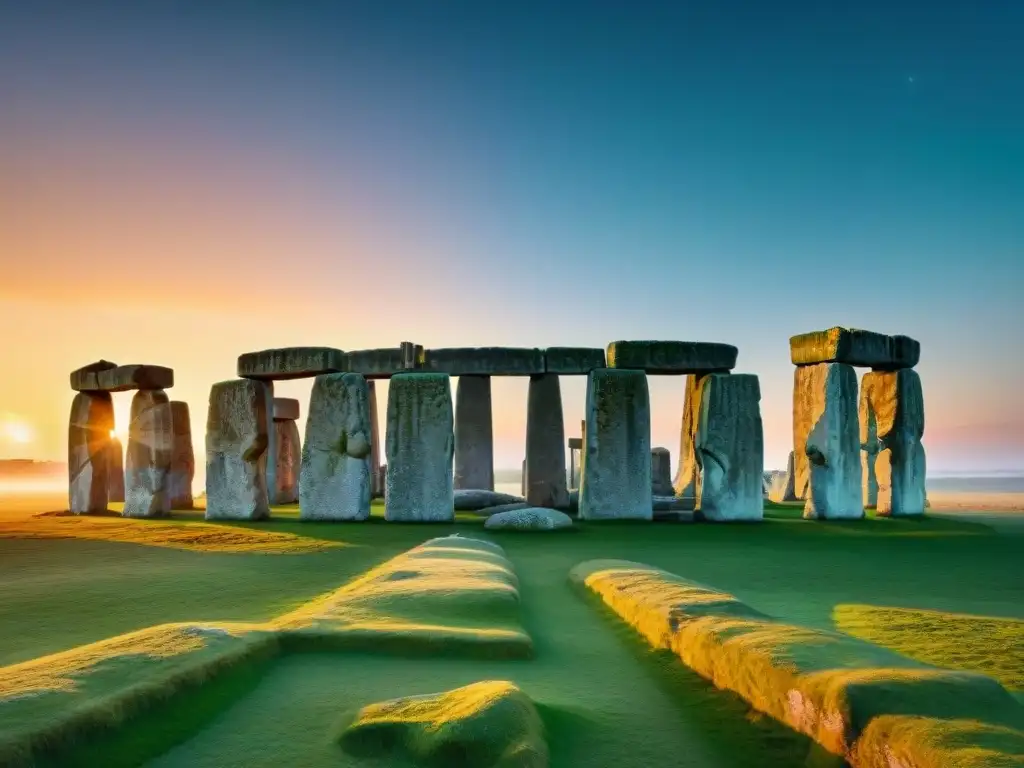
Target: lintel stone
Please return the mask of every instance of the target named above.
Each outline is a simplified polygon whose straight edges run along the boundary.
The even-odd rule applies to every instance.
[[[239,377],[260,380],[287,380],[301,378],[309,378],[328,373],[342,372],[346,370],[346,356],[341,350],[325,347],[289,347],[246,353],[239,356],[237,363],[237,373]]]
[[[300,413],[300,409],[299,400],[292,398],[279,398],[275,397],[273,401],[273,413],[272,418],[275,420],[298,420]]]
[[[829,329],[797,335],[790,338],[791,358],[794,365],[813,365],[821,363],[836,362],[859,367],[867,367],[879,370],[895,370],[915,367],[920,358],[920,342],[903,334],[892,336],[865,330],[834,327]]]
[[[609,344],[607,350],[607,363],[609,368],[641,370],[650,375],[679,375],[729,371],[736,367],[738,349],[733,345],[705,342],[639,340],[635,341],[616,341]]]
[[[174,381],[174,373],[172,369],[163,366],[136,364],[117,366],[103,360],[71,373],[72,388],[78,391],[91,391],[120,392],[138,390],[161,390],[173,387]]]
[[[424,370],[448,374],[452,376],[473,375],[504,376],[520,376],[541,375],[546,372],[544,350],[535,348],[481,347],[479,348],[442,348],[424,350]]]
[[[386,379],[406,369],[403,359],[403,351],[401,347],[395,347],[352,351],[346,354],[348,372],[361,374],[367,379]]]
[[[98,372],[116,368],[117,364],[103,359],[82,367],[71,372],[70,377],[70,381],[71,389],[75,391],[100,391],[98,380]]]
[[[587,375],[593,370],[605,367],[605,350],[598,348],[572,347],[551,347],[544,350],[546,373],[565,375]]]

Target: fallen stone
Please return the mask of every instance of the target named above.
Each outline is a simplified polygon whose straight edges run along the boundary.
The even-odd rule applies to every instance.
[[[345,371],[347,362],[344,353],[338,349],[323,347],[291,347],[247,353],[239,356],[237,363],[237,373],[239,377],[262,380],[284,380],[313,377],[324,374]]]
[[[114,424],[113,404],[110,394],[81,392],[74,397],[70,411],[68,439],[69,509],[74,514],[104,513],[107,509],[108,499],[109,445]]]
[[[456,387],[454,436],[455,444],[454,488],[459,489],[494,489],[491,381],[490,376],[459,376]]]
[[[267,451],[268,433],[268,386],[264,383],[250,378],[215,383],[211,388],[206,435],[206,471],[207,519],[226,519],[257,520],[269,517],[269,504],[265,473],[261,469],[261,459]]]
[[[471,511],[493,506],[525,502],[524,498],[487,489],[455,489],[454,494],[454,510],[459,511]]]
[[[565,375],[586,375],[593,370],[606,367],[605,360],[605,350],[598,348],[568,347],[552,347],[544,350],[545,364],[546,373]]]
[[[924,428],[924,408],[922,388],[918,374],[910,368],[892,372],[870,372],[863,376],[860,404],[860,429],[862,455],[873,459],[877,485],[876,509],[879,515],[903,516],[924,514],[925,506],[925,477],[926,461],[922,442]]]
[[[468,510],[478,517],[487,517],[494,514],[522,509],[526,509],[532,507],[528,502],[522,501],[520,502],[514,502],[497,504],[490,506]]]
[[[700,471],[697,487],[695,509],[699,518],[712,521],[755,521],[763,519],[762,477],[764,468],[762,420],[760,410],[760,392],[758,376],[751,374],[710,374],[702,388],[700,419],[695,442],[695,452]]]
[[[854,368],[843,363],[823,363],[818,365],[797,367],[794,382],[795,494],[805,499],[804,518],[837,519],[863,518],[859,432],[857,417],[857,380]]]
[[[162,390],[139,390],[133,398],[131,405],[131,417],[125,465],[125,502],[122,513],[124,517],[150,518],[166,516],[171,512],[170,472],[175,440],[172,422],[172,412],[168,396]]]
[[[676,375],[728,371],[735,367],[738,354],[737,348],[731,345],[705,342],[667,341],[615,341],[608,345],[606,357],[609,368],[641,370],[648,374]]]
[[[683,511],[693,511],[694,507],[694,500],[681,498],[671,495],[662,496],[658,495],[652,497],[652,509],[656,512]]]
[[[275,397],[273,400],[273,420],[277,421],[292,420],[297,420],[300,416],[300,405],[298,399]]]
[[[570,528],[573,524],[572,519],[565,513],[554,509],[531,507],[521,509],[504,511],[492,514],[487,519],[484,524],[484,528],[493,530],[548,531]]]
[[[189,408],[187,403],[180,401],[171,401],[170,405],[173,435],[173,445],[169,471],[168,488],[171,509],[180,509],[185,510],[194,508],[193,489],[195,470],[195,464]]]
[[[545,356],[542,350],[533,348],[482,347],[480,348],[442,348],[425,350],[423,368],[435,372],[446,373],[452,376],[478,375],[485,376],[527,376],[545,374]]]
[[[834,327],[826,330],[807,333],[790,337],[791,359],[794,365],[812,365],[833,362],[884,370],[890,370],[915,367],[920,357],[920,343],[907,336],[892,336],[863,330]]]
[[[271,503],[281,505],[299,502],[301,470],[301,439],[295,420],[275,420],[276,459],[275,490]]]
[[[108,445],[108,463],[107,467],[108,479],[108,502],[125,502],[124,450],[122,444],[118,438],[112,436]]]
[[[368,385],[360,374],[338,373],[317,376],[310,399],[299,481],[300,520],[338,520],[361,521],[369,518],[371,493],[370,481],[371,432]]]
[[[579,497],[579,518],[589,520],[622,519],[652,520],[652,509],[650,445],[650,406],[646,375],[640,370],[599,369],[592,372],[588,378],[586,405],[586,427],[583,472]]]
[[[561,509],[568,505],[568,494],[566,473],[564,423],[559,378],[554,373],[530,377],[528,392],[526,438],[526,455],[524,475],[525,499],[534,506]]]
[[[686,386],[680,434],[680,448],[678,470],[673,484],[675,496],[695,500],[699,471],[695,450],[695,441],[700,418],[702,388],[707,375],[691,374],[686,377]]]
[[[399,522],[451,522],[454,518],[453,476],[454,428],[450,376],[440,373],[413,372],[398,374],[391,379],[387,407],[387,427],[385,445],[388,469],[386,483],[385,520]]]
[[[776,503],[791,502],[800,500],[795,491],[795,454],[791,450],[787,462],[787,470],[776,475],[769,489],[768,497],[770,501]]]
[[[384,473],[380,461],[380,443],[378,409],[375,382],[367,380],[371,441],[370,465],[371,477],[371,498],[378,498],[384,496]]]
[[[651,450],[652,493],[656,496],[673,496],[673,487],[671,473],[671,458],[669,450],[660,446]]]
[[[79,391],[100,391],[98,373],[102,371],[109,370],[117,367],[117,364],[106,360],[101,360],[82,367],[71,372],[70,377],[70,385],[72,390]]]
[[[375,349],[351,351],[346,354],[346,371],[360,374],[369,379],[386,379],[406,369],[401,347]],[[415,358],[415,350],[411,353]]]

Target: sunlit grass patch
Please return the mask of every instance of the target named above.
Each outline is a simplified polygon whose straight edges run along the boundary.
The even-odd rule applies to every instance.
[[[858,768],[899,768],[906,765],[915,768],[1020,768],[1024,763],[1024,732],[1015,728],[969,720],[940,720],[922,717],[881,716],[872,720],[857,743],[851,762]]]
[[[838,629],[861,639],[884,646],[926,663],[956,669],[978,672],[992,676],[1012,690],[1024,691],[1024,621],[1010,618],[978,616],[957,613],[864,605],[843,604],[836,606],[833,616]]]

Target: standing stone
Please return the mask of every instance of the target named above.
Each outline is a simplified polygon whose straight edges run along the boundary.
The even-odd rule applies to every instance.
[[[597,369],[588,376],[586,407],[587,418],[581,486],[579,497],[579,518],[592,520],[615,519],[636,519],[651,520],[653,515],[650,449],[650,410],[647,378],[643,371],[618,369]]]
[[[760,392],[758,376],[750,374],[710,374],[702,387],[699,423],[695,443],[695,453],[700,472],[697,485],[695,509],[702,519],[716,521],[751,521],[763,519],[763,481],[764,465],[763,428],[760,410]]]
[[[878,486],[876,475],[876,462],[879,448],[878,443],[877,420],[868,398],[870,372],[862,379],[859,404],[859,414],[862,474],[862,500],[865,508],[877,508]]]
[[[795,455],[792,450],[789,454],[787,462],[787,468],[784,473],[779,473],[773,480],[768,493],[769,500],[775,503],[791,502],[799,500],[795,492],[794,475]]]
[[[702,388],[707,374],[691,374],[686,376],[686,387],[680,436],[679,466],[673,486],[675,495],[683,499],[695,499],[699,470],[695,454],[695,442],[699,421]]]
[[[68,439],[69,509],[74,514],[102,513],[106,511],[108,500],[109,444],[114,424],[113,403],[109,393],[80,392],[74,396],[70,412]]]
[[[121,441],[116,437],[111,437],[108,446],[108,463],[107,467],[108,479],[108,501],[112,503],[125,501],[124,451]]]
[[[399,522],[450,522],[454,520],[453,458],[454,450],[454,419],[449,375],[441,373],[411,372],[396,375],[390,380],[385,445],[388,470],[386,479],[385,520]]]
[[[366,520],[370,514],[371,482],[371,430],[368,385],[363,375],[351,373],[337,373],[317,376],[312,390],[303,446],[299,482],[300,520],[338,520],[359,521]]]
[[[803,481],[805,496],[804,518],[837,519],[863,518],[859,432],[857,417],[857,377],[853,367],[843,363],[822,363],[797,368],[794,391],[795,475],[795,492],[799,497]]]
[[[522,463],[521,478],[521,494],[525,499],[526,491],[526,460],[524,459]]]
[[[370,468],[371,472],[371,498],[382,497],[384,484],[380,461],[380,441],[377,396],[374,381],[367,381],[368,390],[371,436]]]
[[[569,507],[569,500],[566,477],[564,424],[559,376],[554,374],[531,375],[528,388],[525,471],[524,480],[526,501],[532,506],[562,509]]]
[[[278,466],[276,429],[273,415],[275,407],[274,384],[272,380],[264,380],[267,402],[265,408],[267,416],[267,445],[261,460],[260,471],[264,478],[268,496],[268,504],[274,504],[277,485],[277,470]]]
[[[301,441],[296,421],[291,419],[275,420],[274,437],[276,441],[276,485],[273,504],[292,504],[299,501],[299,495],[301,472]]]
[[[652,493],[657,496],[673,496],[673,489],[671,473],[671,458],[669,450],[663,447],[655,447],[651,451]]]
[[[889,372],[874,371],[864,375],[860,404],[861,438],[866,445],[870,440],[873,426],[877,453],[874,464],[877,477],[877,512],[881,515],[902,516],[923,514],[925,507],[925,476],[926,462],[922,441],[924,429],[924,412],[923,395],[919,376],[912,368]]]
[[[206,436],[207,467],[206,471],[207,519],[226,519],[257,520],[270,517],[265,474],[261,471],[268,440],[267,425],[269,421],[267,387],[264,382],[250,378],[215,383],[211,389]]]
[[[194,509],[193,486],[195,471],[195,461],[191,431],[190,414],[188,404],[182,401],[172,401],[170,404],[173,434],[173,447],[170,468],[169,489],[171,509]]]
[[[126,517],[150,518],[168,515],[171,509],[170,472],[174,441],[171,406],[167,394],[162,390],[140,390],[134,395],[131,405],[131,416],[125,466],[125,502],[122,515]]]
[[[454,488],[460,489],[494,490],[492,415],[491,380],[490,376],[464,375],[458,378],[455,401],[454,452]]]

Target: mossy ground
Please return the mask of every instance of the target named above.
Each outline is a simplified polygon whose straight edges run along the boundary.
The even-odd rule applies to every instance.
[[[277,510],[269,523],[217,523],[223,531],[288,534],[309,541],[347,544],[295,555],[146,546],[146,534],[126,540],[0,538],[0,663],[9,664],[171,621],[262,622],[287,612],[429,538],[454,532],[500,542],[519,575],[522,624],[534,640],[533,660],[450,658],[425,660],[356,653],[312,653],[280,657],[263,676],[239,675],[190,692],[187,706],[174,701],[101,746],[106,766],[131,765],[153,758],[156,765],[353,765],[331,738],[343,711],[393,697],[436,692],[487,679],[512,680],[537,703],[547,730],[553,766],[654,765],[703,766],[802,766],[817,750],[808,740],[760,715],[734,697],[714,690],[667,653],[653,652],[594,599],[583,598],[567,584],[568,569],[585,559],[614,558],[648,563],[729,592],[756,609],[793,623],[834,630],[838,607],[851,605],[931,611],[977,617],[1024,619],[1024,533],[947,520],[869,520],[846,523],[804,522],[798,509],[769,507],[767,523],[755,526],[655,523],[586,524],[559,536],[485,533],[481,520],[467,515],[454,525],[393,525],[378,519],[384,510],[375,504],[374,519],[364,524],[301,523],[294,509]],[[870,640],[913,654],[932,664],[964,665],[964,653],[946,640],[901,648],[900,632],[881,632]],[[15,513],[0,509],[0,524],[26,525],[24,504]],[[171,523],[200,530],[201,512],[178,515]],[[100,747],[83,745],[79,753],[84,766]],[[146,532],[167,522],[128,521]]]

